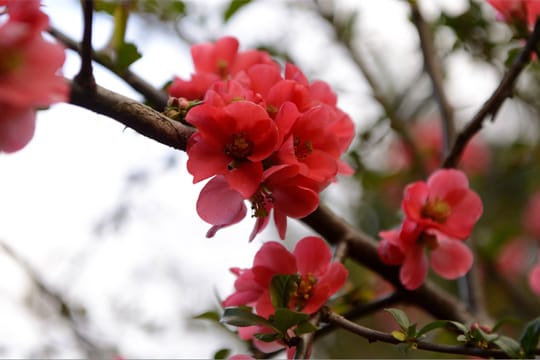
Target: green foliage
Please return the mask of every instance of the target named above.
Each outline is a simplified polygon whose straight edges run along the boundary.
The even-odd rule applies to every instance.
[[[253,313],[250,308],[244,307],[232,307],[230,308],[226,308],[221,318],[221,322],[231,325],[239,327],[244,327],[248,326],[261,325],[269,327],[273,327],[272,323],[266,319],[257,315]]]
[[[279,274],[273,276],[271,282],[270,289],[270,293],[272,304],[275,308],[286,308],[288,307],[291,294],[296,290],[298,281],[300,280],[300,276],[295,274],[293,275],[283,275]]]
[[[214,353],[213,359],[217,360],[226,359],[228,358],[231,352],[230,349],[225,348],[219,350]]]
[[[532,357],[534,351],[538,346],[540,339],[540,317],[537,318],[529,322],[520,338],[520,343],[522,348],[524,352],[525,357]]]
[[[123,43],[121,47],[117,50],[116,66],[118,71],[124,71],[128,69],[130,65],[142,57],[141,53],[140,53],[135,45],[131,43]]]
[[[231,0],[228,7],[227,8],[224,13],[223,16],[224,21],[226,22],[240,9],[251,2],[251,0]]]
[[[202,320],[202,319],[207,320],[208,320],[219,323],[220,321],[221,316],[215,311],[207,311],[205,312],[200,314],[193,317],[193,319]]]

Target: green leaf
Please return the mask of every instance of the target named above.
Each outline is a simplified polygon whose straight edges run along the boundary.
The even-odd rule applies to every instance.
[[[308,321],[304,321],[300,323],[299,323],[297,327],[294,329],[294,333],[298,336],[316,331],[317,329],[317,327],[312,324],[312,323]]]
[[[231,308],[226,308],[221,318],[221,322],[231,325],[241,327],[256,325],[262,325],[267,326],[273,328],[272,324],[268,320],[253,313],[249,310],[245,308],[237,307]]]
[[[130,43],[124,43],[118,50],[117,54],[116,65],[117,70],[123,71],[127,69],[130,65],[142,57],[137,48],[134,44]]]
[[[427,333],[436,329],[441,328],[448,326],[449,322],[446,320],[439,320],[432,322],[424,326],[418,331],[416,335],[418,338]]]
[[[94,2],[94,10],[100,12],[105,12],[109,14],[109,15],[113,15],[116,7],[116,3],[109,1],[99,0]]]
[[[394,330],[396,331],[392,331],[391,334],[393,337],[399,341],[405,341],[407,337],[406,334],[401,331],[400,331]]]
[[[231,0],[227,9],[225,10],[224,15],[224,21],[227,22],[238,10],[251,2],[251,0]]]
[[[169,8],[178,14],[184,15],[186,11],[184,2],[182,1],[172,1]]]
[[[449,324],[454,326],[464,334],[469,332],[469,329],[463,324],[459,322],[455,321],[448,321],[448,325]]]
[[[505,336],[500,336],[499,338],[492,342],[495,344],[510,357],[513,358],[521,358],[522,356],[520,344],[515,340],[509,337]]]
[[[389,312],[394,318],[404,332],[408,332],[408,330],[411,325],[409,320],[406,314],[402,310],[394,308],[388,308],[390,309],[385,309],[385,311]]]
[[[299,281],[299,275],[283,275],[279,274],[273,276],[271,281],[270,290],[271,301],[274,308],[287,308],[289,303],[290,295],[296,290],[298,279]]]
[[[261,333],[259,334],[254,334],[254,337],[258,339],[259,340],[266,342],[272,342],[280,339],[283,338],[283,335],[279,333]]]
[[[193,317],[193,319],[202,319],[209,320],[217,322],[220,322],[220,315],[215,311],[209,311],[202,313]]]
[[[287,330],[294,326],[298,324],[306,321],[309,319],[309,315],[304,313],[300,312],[293,311],[287,308],[277,308],[273,317],[271,321],[274,327],[283,333],[286,333]]]
[[[524,351],[526,356],[530,356],[537,347],[540,340],[540,317],[539,317],[529,322],[520,338],[520,343]]]
[[[226,359],[229,357],[231,351],[230,350],[230,349],[225,348],[219,350],[214,354],[213,358],[217,360]]]

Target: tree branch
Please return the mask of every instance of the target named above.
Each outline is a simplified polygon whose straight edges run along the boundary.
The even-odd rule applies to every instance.
[[[489,115],[494,118],[503,103],[512,93],[515,84],[518,77],[530,60],[531,54],[534,50],[540,38],[540,18],[535,23],[534,29],[521,52],[504,76],[499,85],[487,101],[482,106],[470,121],[466,127],[459,133],[450,152],[441,166],[447,168],[452,168],[456,166],[463,152],[465,147],[473,136],[482,128],[484,119]]]
[[[94,5],[93,0],[83,0],[82,3],[84,23],[82,46],[80,54],[81,54],[81,65],[79,73],[76,76],[74,80],[89,91],[95,90],[96,84],[93,74],[92,61],[92,33],[93,17]]]
[[[195,132],[195,130],[169,118],[162,114],[145,105],[99,86],[96,86],[96,90],[94,93],[86,91],[75,82],[71,82],[71,90],[70,103],[76,105],[83,107],[109,117],[140,133],[145,136],[176,149],[185,151],[189,137]]]
[[[450,144],[454,141],[455,133],[454,112],[452,107],[447,98],[443,82],[443,76],[439,60],[437,56],[432,34],[418,7],[416,0],[409,0],[412,13],[412,21],[418,33],[420,42],[420,48],[422,52],[424,63],[424,68],[431,80],[433,91],[440,110],[441,117],[443,125],[443,147],[442,145],[443,158],[447,155],[450,149]]]
[[[370,342],[380,341],[381,342],[393,344],[398,344],[403,343],[390,334],[368,328],[348,320],[342,316],[332,312],[327,308],[323,308],[323,321],[330,323],[365,338]],[[469,355],[490,358],[510,358],[507,354],[501,350],[493,349],[484,349],[462,346],[436,344],[424,341],[415,341],[413,346],[417,349],[441,353]]]
[[[115,67],[112,61],[105,54],[101,53],[92,52],[92,59],[109,70],[117,75],[135,90],[144,96],[156,110],[161,110],[165,109],[168,99],[168,94],[163,91],[157,89],[142,78],[128,69],[122,71]],[[53,36],[65,45],[70,49],[80,54],[82,53],[81,44],[77,42],[61,31],[53,27],[52,27],[47,31]]]

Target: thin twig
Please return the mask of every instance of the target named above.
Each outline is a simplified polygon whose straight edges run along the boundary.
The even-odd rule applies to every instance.
[[[90,91],[94,90],[96,86],[95,80],[93,75],[92,60],[92,33],[93,17],[94,5],[93,0],[81,0],[83,11],[84,25],[82,45],[80,55],[81,53],[81,65],[79,73],[76,75],[75,80],[79,85]]]
[[[424,62],[424,68],[428,75],[431,81],[434,95],[438,104],[443,125],[442,157],[444,158],[448,153],[455,136],[454,110],[447,98],[443,82],[443,75],[440,62],[437,55],[432,34],[418,7],[416,0],[409,0],[412,13],[412,21],[416,28],[419,36],[420,44]]]
[[[531,54],[534,50],[540,38],[540,18],[535,23],[534,29],[521,52],[504,76],[499,85],[490,97],[473,117],[465,128],[458,134],[450,152],[443,163],[442,167],[447,168],[452,168],[456,166],[466,146],[472,137],[482,128],[484,119],[489,115],[494,118],[504,101],[512,94],[516,81],[518,77],[530,60]]]
[[[139,76],[128,69],[120,71],[107,56],[101,53],[92,52],[92,59],[117,75],[135,90],[144,96],[155,109],[160,111],[164,110],[167,103],[168,97],[167,93],[156,88]],[[82,53],[82,48],[80,44],[66,34],[51,26],[49,33],[65,45],[70,49],[80,54]]]
[[[86,336],[80,328],[78,319],[68,302],[60,293],[52,289],[47,285],[45,283],[31,265],[19,255],[9,246],[4,242],[0,240],[0,248],[23,269],[26,274],[39,291],[48,299],[52,300],[57,305],[59,310],[58,313],[63,317],[79,343],[86,353],[89,358],[97,358],[106,357],[113,352],[103,349]]]
[[[342,316],[332,312],[327,308],[323,308],[323,321],[333,324],[353,333],[365,338],[370,342],[380,341],[385,343],[396,344],[404,343],[390,334],[365,327],[348,320]],[[411,345],[416,349],[449,354],[454,354],[469,355],[490,358],[510,358],[507,354],[501,350],[493,349],[484,349],[455,345],[447,345],[437,344],[425,341],[414,341]]]
[[[376,300],[372,302],[358,306],[344,314],[343,313],[343,317],[350,319],[357,319],[364,316],[368,315],[403,301],[403,294],[400,292],[394,292],[392,294]],[[318,338],[325,335],[337,329],[339,326],[333,324],[329,324],[316,331],[315,337]]]

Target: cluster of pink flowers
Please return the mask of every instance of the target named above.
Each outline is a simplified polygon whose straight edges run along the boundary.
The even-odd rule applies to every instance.
[[[400,281],[406,289],[413,290],[421,286],[427,275],[428,264],[426,250],[429,252],[430,265],[435,272],[446,279],[455,279],[465,274],[472,267],[473,257],[471,251],[463,242],[470,234],[475,224],[481,216],[483,209],[481,200],[477,194],[469,189],[468,179],[461,171],[452,169],[441,169],[433,173],[426,182],[421,181],[410,184],[405,188],[402,203],[402,208],[405,217],[399,230],[380,231],[381,240],[378,249],[381,260],[387,265],[400,265]]]
[[[487,0],[489,4],[493,6],[497,11],[501,20],[511,23],[522,24],[532,27],[536,21],[538,15],[540,15],[540,2],[537,0]]]
[[[48,16],[41,11],[39,0],[18,1],[14,0],[0,0],[0,10],[7,14],[7,20],[0,24],[0,152],[12,152],[20,150],[30,141],[34,134],[36,109],[46,107],[53,103],[67,100],[68,86],[62,77],[57,74],[65,59],[64,48],[58,44],[49,42],[43,38],[42,33],[48,26]]]
[[[277,275],[298,275],[294,290],[289,296],[289,309],[296,311],[312,314],[318,311],[330,297],[342,287],[346,281],[348,273],[342,263],[330,261],[332,256],[328,245],[319,237],[310,236],[302,239],[298,242],[292,252],[288,251],[280,242],[266,242],[256,254],[252,268],[246,269],[232,268],[231,272],[237,276],[234,286],[236,291],[222,302],[224,307],[237,306],[252,306],[257,315],[268,318],[274,314],[276,310],[271,300],[270,287],[272,278]],[[283,348],[284,344],[264,342],[253,338],[253,334],[269,332],[262,326],[240,327],[239,332],[240,337],[246,340],[253,339],[255,345],[263,351],[268,352]]]
[[[238,222],[248,213],[244,201],[249,199],[256,222],[250,240],[267,225],[271,211],[281,238],[285,237],[287,217],[302,218],[314,211],[319,204],[319,192],[335,180],[337,174],[352,174],[352,169],[339,159],[354,138],[354,126],[350,118],[336,106],[337,98],[326,82],[318,81],[310,83],[302,72],[293,64],[286,64],[283,75],[279,65],[265,52],[254,50],[239,52],[237,39],[225,36],[215,42],[194,45],[191,50],[195,71],[190,80],[175,79],[169,90],[171,97],[203,102],[188,111],[185,120],[198,130],[189,140],[187,169],[194,177],[194,183],[211,178],[201,191],[197,204],[197,212],[202,219],[213,225],[206,236],[212,236],[219,229]]]

